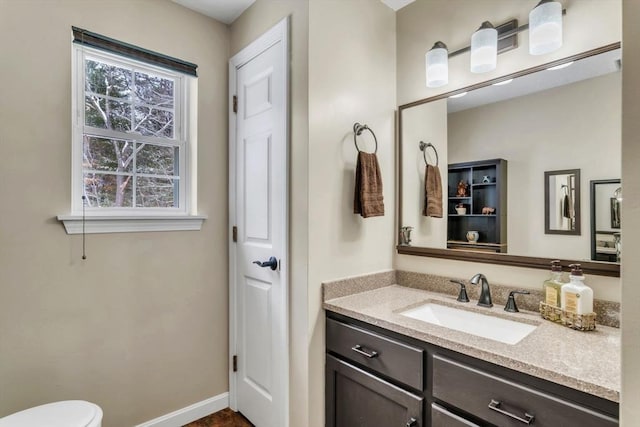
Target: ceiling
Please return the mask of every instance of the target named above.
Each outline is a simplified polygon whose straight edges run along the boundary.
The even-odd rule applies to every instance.
[[[247,8],[253,4],[256,0],[171,0],[174,2],[197,12],[208,16],[226,24],[230,24],[244,12]]]
[[[416,0],[381,0],[382,2],[391,8],[395,11],[396,11],[411,3],[415,1]]]
[[[253,4],[256,0],[172,0],[172,1],[185,7],[215,19],[226,24],[230,24],[242,14],[247,8]],[[386,5],[396,11],[416,0],[380,0]]]

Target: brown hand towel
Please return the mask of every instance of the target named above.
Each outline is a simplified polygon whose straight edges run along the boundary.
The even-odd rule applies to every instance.
[[[360,151],[358,155],[355,182],[354,207],[354,213],[359,214],[364,218],[376,216],[384,216],[383,188],[380,170],[377,158],[374,153],[367,153]]]
[[[443,214],[442,199],[442,186],[440,172],[438,166],[427,165],[425,171],[425,201],[423,215],[438,218],[442,218]]]

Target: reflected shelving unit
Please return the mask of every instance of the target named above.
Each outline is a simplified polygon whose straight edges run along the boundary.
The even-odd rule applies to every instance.
[[[452,164],[448,165],[448,233],[447,248],[456,249],[507,253],[507,161],[503,159],[487,160]],[[470,243],[466,237],[467,231],[477,231],[479,235],[478,242]],[[466,186],[465,196],[458,195],[458,184],[461,180]],[[466,214],[458,214],[455,208],[460,205],[466,208]],[[483,212],[483,208],[494,208],[493,212],[488,214]]]

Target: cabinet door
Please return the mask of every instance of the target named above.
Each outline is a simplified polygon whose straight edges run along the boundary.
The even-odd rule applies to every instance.
[[[450,412],[441,406],[435,403],[431,404],[431,426],[434,427],[480,427],[480,426],[457,415]]]
[[[423,427],[423,398],[408,392],[348,363],[327,354],[326,365],[326,427]]]

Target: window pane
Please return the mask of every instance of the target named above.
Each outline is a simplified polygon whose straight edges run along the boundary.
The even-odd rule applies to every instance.
[[[131,93],[131,70],[122,68],[93,60],[85,60],[85,91],[92,92],[98,94],[121,98],[129,97]]]
[[[139,173],[172,176],[177,174],[178,153],[179,149],[176,147],[166,147],[149,144],[145,144],[138,152],[136,162],[137,167],[135,171]]]
[[[106,128],[105,116],[106,106],[106,99],[96,96],[85,96],[85,125],[94,127],[99,128]]]
[[[174,104],[174,80],[162,78],[143,73],[137,72],[135,74],[135,89],[137,98],[140,102],[154,106],[159,106],[167,108],[173,108]]]
[[[108,128],[113,130],[126,132],[131,130],[131,105],[127,103],[123,103],[114,101],[107,101],[107,116],[109,121]]]
[[[131,207],[133,197],[133,177],[130,175],[119,175],[84,172],[84,187],[87,198],[87,207]]]
[[[131,106],[129,103],[107,100],[99,96],[92,95],[85,97],[85,124],[88,126],[119,131],[126,132],[131,130]]]
[[[177,207],[178,203],[178,180],[172,179],[137,177],[136,194],[136,207]]]
[[[174,114],[168,111],[153,109],[147,107],[135,106],[135,131],[147,136],[151,136],[173,138],[174,122],[173,123]]]
[[[131,172],[133,163],[133,142],[127,141],[101,138],[85,135],[83,141],[83,169],[88,170],[93,170],[119,172]]]

